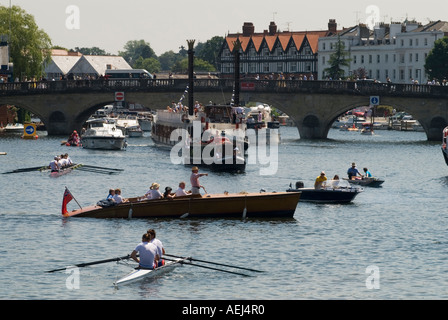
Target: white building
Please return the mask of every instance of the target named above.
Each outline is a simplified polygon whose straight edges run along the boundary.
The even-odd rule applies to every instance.
[[[358,75],[360,70],[364,69],[367,78],[374,79],[385,83],[388,78],[395,83],[410,83],[416,79],[419,83],[426,83],[428,79],[424,68],[426,57],[434,46],[434,42],[448,34],[448,22],[440,21],[432,22],[423,26],[415,22],[407,22],[401,23],[380,24],[372,31],[362,24],[344,30],[338,33],[341,41],[343,42],[350,61],[350,66],[345,68],[345,76]],[[318,79],[322,80],[328,78],[324,70],[330,67],[329,61],[338,40],[338,35],[319,38]]]
[[[48,80],[58,80],[62,78],[79,78],[83,79],[87,77],[93,77],[95,78],[105,74],[106,69],[133,69],[125,60],[125,59],[119,56],[82,55],[81,53],[75,52],[69,52],[65,50],[52,50],[51,61],[45,66],[44,71]]]

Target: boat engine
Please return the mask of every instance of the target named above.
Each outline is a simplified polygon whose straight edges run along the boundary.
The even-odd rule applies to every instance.
[[[303,188],[304,188],[304,184],[303,181],[297,181],[295,185],[296,187],[296,189]]]

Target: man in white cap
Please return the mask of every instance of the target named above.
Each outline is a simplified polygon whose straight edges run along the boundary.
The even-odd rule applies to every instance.
[[[326,181],[327,181],[327,179],[326,175],[324,171],[322,171],[320,175],[320,176],[317,177],[315,181],[314,188],[317,189],[321,189],[322,187],[323,182]]]

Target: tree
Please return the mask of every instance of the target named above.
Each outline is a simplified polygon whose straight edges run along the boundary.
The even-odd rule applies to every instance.
[[[43,65],[50,60],[51,39],[43,30],[38,27],[32,15],[28,14],[18,6],[12,6],[10,9],[0,5],[0,34],[10,35],[9,41],[10,59],[14,64],[14,71],[15,77],[20,76],[35,77],[37,78],[43,75]]]
[[[448,79],[448,37],[443,38],[435,41],[434,43],[434,47],[429,53],[426,59],[425,66],[425,71],[430,79],[434,78],[442,82],[444,79]]]
[[[80,47],[75,47],[73,51],[78,52],[79,52],[84,55],[111,55],[104,50],[97,47],[85,48],[87,47],[78,48]]]
[[[155,53],[148,43],[143,40],[131,40],[126,43],[124,47],[125,51],[119,53],[119,55],[123,57],[132,67],[140,56],[144,59],[151,58],[157,58]]]
[[[195,49],[196,55],[199,58],[205,61],[206,61],[212,65],[217,69],[218,68],[217,63],[217,58],[222,46],[224,39],[225,38],[218,36],[216,36],[208,40],[204,43],[198,43],[198,44]]]
[[[202,71],[209,72],[216,71],[215,67],[206,61],[203,60],[198,58],[194,58],[194,70],[197,71]],[[185,59],[180,60],[175,63],[171,69],[173,72],[186,73],[188,70],[188,58],[183,58]]]
[[[345,71],[341,67],[349,67],[350,59],[344,58],[347,54],[345,50],[345,45],[343,41],[342,42],[338,35],[338,40],[336,44],[335,52],[331,55],[329,61],[330,67],[323,70],[327,75],[333,79],[341,79],[345,78]]]
[[[139,57],[136,61],[134,65],[135,70],[136,69],[145,69],[151,73],[156,73],[161,71],[161,65],[158,59],[153,57],[144,59],[143,57]]]

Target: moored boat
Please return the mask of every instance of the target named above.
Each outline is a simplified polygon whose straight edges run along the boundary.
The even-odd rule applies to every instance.
[[[24,125],[20,123],[17,123],[13,124],[9,123],[4,127],[4,131],[8,133],[23,133],[24,131]]]
[[[165,265],[158,267],[154,269],[136,269],[122,277],[113,283],[115,286],[127,284],[131,283],[145,279],[152,278],[162,275],[180,265],[189,258],[181,258],[170,261],[166,261]]]
[[[363,189],[359,187],[355,187],[350,185],[347,181],[343,180],[331,180],[324,182],[322,189],[309,188],[305,188],[302,181],[297,181],[294,189],[290,184],[290,188],[285,191],[290,192],[296,192],[300,191],[301,193],[300,201],[306,202],[325,203],[347,203],[352,202],[357,195],[363,191]]]
[[[175,197],[171,199],[149,200],[143,200],[139,197],[133,198],[129,198],[128,201],[115,205],[104,207],[97,205],[93,205],[85,207],[68,212],[66,208],[68,201],[63,201],[62,214],[65,217],[119,218],[184,218],[189,217],[193,218],[226,217],[247,217],[284,218],[293,216],[300,198],[301,192],[271,192],[249,193],[244,192],[231,194],[226,192],[222,194],[191,195],[180,197]]]
[[[87,128],[86,132],[82,136],[82,144],[83,148],[90,149],[117,150],[121,150],[126,147],[126,143],[125,136],[121,130],[116,127],[115,120],[108,118],[100,118],[96,119],[92,119],[87,121]]]

